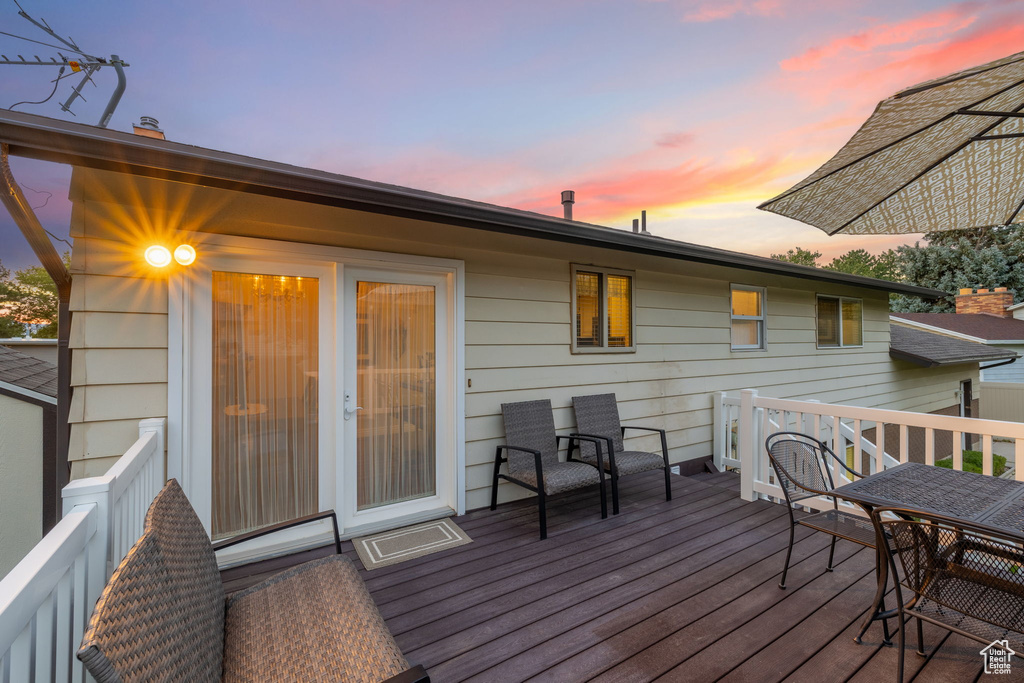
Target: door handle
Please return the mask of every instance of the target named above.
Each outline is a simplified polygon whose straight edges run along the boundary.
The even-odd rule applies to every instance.
[[[344,412],[343,416],[346,421],[351,419],[352,415],[353,415],[358,411],[364,409],[360,406],[352,407],[351,406],[352,401],[350,392],[346,392],[345,396],[344,405]]]

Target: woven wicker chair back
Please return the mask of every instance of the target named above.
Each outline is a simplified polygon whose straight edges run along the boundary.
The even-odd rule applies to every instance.
[[[507,445],[535,450],[541,453],[542,461],[545,466],[558,463],[556,435],[550,399],[501,404]],[[510,450],[506,452],[508,460],[509,476],[522,480],[524,474],[535,473],[535,462],[533,454]]]
[[[157,496],[148,511],[143,534],[117,568],[98,600],[78,655],[98,682],[166,680],[212,681],[221,679],[224,642],[225,597],[213,550],[202,524],[176,481],[171,479]]]
[[[784,439],[773,442],[768,454],[775,465],[780,484],[789,495],[791,501],[832,491],[832,487],[823,470],[825,454],[815,444],[795,439]],[[807,489],[816,492],[811,493]]]
[[[614,393],[573,397],[572,399],[577,425],[577,432],[611,439],[616,454],[622,452],[624,445],[616,398]],[[595,444],[587,442],[581,442],[580,446],[582,459],[592,459],[596,457]],[[602,443],[602,450],[607,449],[606,445]]]
[[[893,555],[898,557],[904,571],[903,585],[929,600],[1000,628],[1018,632],[1024,631],[1024,553],[1012,543],[958,528],[933,524],[923,512],[916,520],[897,520],[879,522],[892,535],[888,542]]]

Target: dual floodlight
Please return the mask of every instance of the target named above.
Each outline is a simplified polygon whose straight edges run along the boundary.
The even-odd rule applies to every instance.
[[[162,268],[171,264],[172,260],[177,262],[180,266],[188,266],[194,262],[197,254],[195,248],[187,244],[182,244],[175,248],[172,257],[172,252],[166,247],[162,245],[152,245],[145,250],[145,259],[148,264],[157,268]]]

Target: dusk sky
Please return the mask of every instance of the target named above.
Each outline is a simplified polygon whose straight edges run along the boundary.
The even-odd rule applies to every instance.
[[[623,229],[646,208],[650,230],[656,235],[763,255],[799,246],[824,252],[825,260],[859,246],[875,253],[919,236],[827,236],[815,228],[755,209],[758,204],[802,179],[835,153],[883,99],[905,86],[1024,50],[1024,0],[961,2],[818,0],[680,0],[354,1],[82,2],[21,0],[24,8],[95,55],[118,54],[129,63],[127,89],[109,128],[128,132],[141,115],[156,117],[171,140],[560,216],[559,191],[576,189],[576,219]],[[14,159],[13,169],[35,205],[54,195],[39,213],[48,230],[67,237],[67,168]],[[17,106],[18,111],[96,124],[114,86],[114,71],[105,68],[68,115],[58,108],[78,79],[65,79],[47,104]],[[0,107],[48,96],[57,68],[0,66]],[[16,269],[35,260],[5,211],[0,211],[0,262]],[[12,0],[0,0],[0,30],[47,42],[53,40],[18,16]],[[55,57],[54,49],[0,36],[0,53]]]

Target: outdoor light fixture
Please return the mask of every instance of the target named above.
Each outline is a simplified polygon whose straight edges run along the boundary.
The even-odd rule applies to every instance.
[[[170,264],[172,259],[170,250],[162,245],[154,245],[147,248],[145,252],[145,259],[152,267],[163,268]]]
[[[193,263],[196,258],[196,251],[192,246],[185,244],[181,244],[174,251],[174,260],[179,264],[183,266],[187,266]]]

